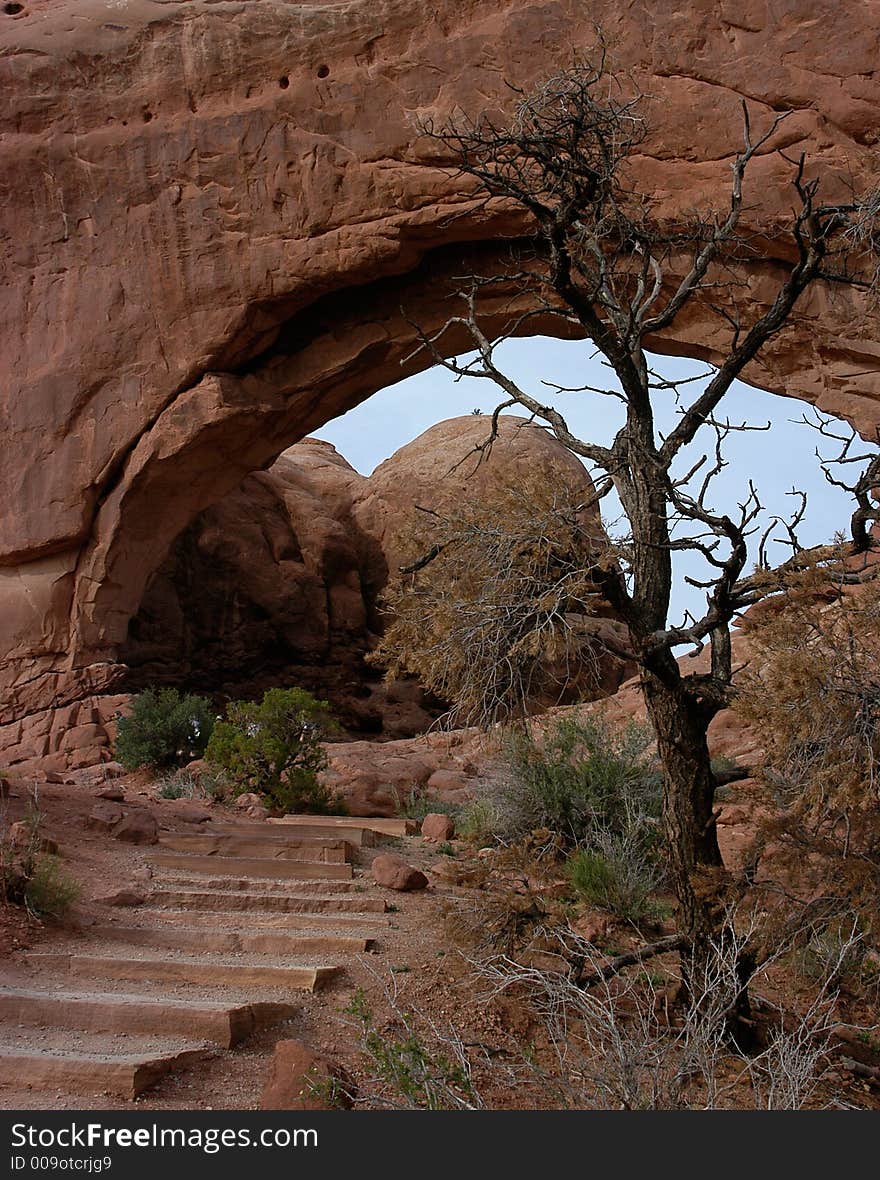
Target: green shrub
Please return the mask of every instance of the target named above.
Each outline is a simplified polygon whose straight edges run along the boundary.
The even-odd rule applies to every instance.
[[[160,798],[172,800],[181,799],[208,799],[223,801],[230,792],[230,783],[221,771],[202,766],[196,774],[186,769],[179,769],[157,781],[157,793]]]
[[[210,702],[206,698],[188,694],[183,696],[175,688],[147,689],[132,700],[130,715],[119,719],[115,755],[126,769],[136,769],[142,766],[164,767],[180,765],[202,756],[208,743],[214,724],[214,718]]]
[[[160,798],[171,800],[175,800],[183,798],[194,798],[197,794],[197,784],[191,776],[186,778],[179,774],[175,774],[163,778],[157,785],[157,793]]]
[[[0,902],[26,907],[34,916],[61,918],[79,896],[80,888],[65,872],[57,856],[42,852],[43,838],[41,834],[42,817],[38,807],[35,791],[24,818],[27,830],[27,842],[13,845],[5,830],[0,837]]]
[[[456,833],[463,839],[482,846],[488,844],[509,827],[504,814],[503,800],[495,793],[487,789],[486,792],[464,804],[456,820]]]
[[[319,783],[317,775],[327,764],[327,757],[320,743],[323,735],[331,726],[328,704],[299,689],[271,689],[265,693],[261,702],[233,702],[228,707],[226,720],[215,725],[205,756],[208,761],[221,769],[231,782],[233,795],[253,791],[264,795],[273,809],[289,812],[306,811],[320,814],[340,810],[340,801],[329,789]]]
[[[37,916],[61,919],[80,894],[80,886],[66,873],[57,856],[40,854],[34,860],[30,876],[25,885],[24,900],[28,909]]]
[[[590,904],[607,910],[626,921],[636,923],[657,913],[651,896],[660,884],[661,876],[649,851],[642,846],[637,838],[604,833],[596,839],[594,846],[579,849],[569,860],[566,867],[567,875],[577,893]]]
[[[363,990],[359,987],[345,1011],[359,1021],[361,1046],[369,1062],[375,1090],[373,1106],[395,1109],[442,1110],[447,1109],[475,1109],[483,1105],[473,1085],[468,1060],[454,1035],[446,1038],[434,1030],[434,1044],[427,1043],[418,1033],[409,1014],[393,1006],[396,1019],[391,1026],[378,1027]],[[394,974],[410,970],[407,965],[390,968]]]
[[[620,833],[630,830],[635,820],[659,818],[662,800],[662,777],[653,752],[653,741],[648,728],[631,723],[618,729],[597,716],[584,719],[566,718],[558,721],[539,742],[527,728],[513,731],[507,744],[508,776],[495,803],[507,837],[517,838],[535,829],[546,828],[561,835],[573,847],[587,841],[596,829]]]
[[[860,931],[860,923],[856,914],[850,913],[818,927],[814,930],[799,955],[801,972],[809,979],[828,981],[831,986],[851,988],[858,985],[866,975],[866,943]]]

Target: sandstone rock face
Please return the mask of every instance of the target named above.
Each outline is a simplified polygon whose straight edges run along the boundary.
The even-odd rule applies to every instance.
[[[489,501],[527,479],[550,479],[577,499],[593,489],[584,466],[544,431],[515,414],[499,418],[499,435],[486,459],[481,463],[474,449],[489,437],[490,421],[487,416],[469,415],[439,422],[384,461],[362,485],[352,513],[361,533],[376,540],[366,556],[382,564],[372,572],[372,582],[382,586],[397,575],[401,565],[417,556],[406,543],[407,533],[419,534],[419,525],[424,518],[418,507],[445,514],[470,501]]]
[[[125,683],[133,689],[155,682],[185,685],[188,689],[235,698],[258,698],[267,687],[295,683],[331,701],[335,717],[353,733],[379,733],[393,737],[410,735],[426,728],[438,712],[415,682],[385,687],[380,670],[367,668],[363,658],[373,642],[385,562],[376,539],[362,530],[353,513],[367,483],[329,444],[310,438],[287,451],[268,471],[249,476],[237,490],[201,515],[176,542],[168,559],[152,578],[120,654],[131,670]]]
[[[151,581],[120,656],[132,670],[126,682],[133,688],[156,682],[181,684],[207,693],[222,691],[232,698],[257,696],[271,685],[296,683],[336,702],[346,702],[345,713],[369,723],[368,712],[358,713],[357,693],[364,678],[361,660],[369,639],[368,609],[373,596],[361,581],[363,543],[350,512],[363,480],[329,444],[309,439],[284,454],[269,471],[250,475],[238,489],[199,516],[176,542],[170,555]]]
[[[526,228],[501,205],[484,205],[419,134],[417,116],[444,119],[456,105],[476,113],[508,95],[507,79],[527,86],[604,30],[617,62],[651,98],[652,137],[639,160],[638,184],[672,220],[723,194],[740,133],[739,103],[747,97],[756,123],[790,110],[775,142],[819,159],[831,200],[874,173],[880,95],[875,68],[880,34],[871,3],[693,0],[685,5],[622,6],[609,0],[490,0],[475,6],[444,0],[309,6],[200,0],[29,0],[18,12],[0,12],[0,85],[4,94],[0,163],[4,282],[0,291],[0,416],[8,449],[0,468],[0,682],[4,760],[53,757],[63,766],[84,764],[114,714],[101,703],[120,677],[119,653],[149,580],[196,517],[323,422],[426,362],[411,356],[414,320],[430,330],[447,318],[449,285],[474,262],[491,271],[499,243]],[[746,377],[764,388],[801,396],[870,430],[877,424],[878,322],[855,295],[815,293]],[[769,152],[758,159],[746,200],[750,230],[770,232],[789,204],[785,165]],[[720,320],[696,307],[655,344],[666,351],[713,359],[719,347]],[[760,308],[781,257],[750,285],[749,299]],[[505,294],[484,320],[490,333],[508,316]],[[57,748],[75,729],[78,746]]]
[[[368,479],[358,475],[330,445],[311,438],[287,451],[268,471],[248,477],[236,491],[199,516],[174,545],[171,555],[151,580],[120,655],[132,671],[126,681],[132,689],[157,682],[179,684],[190,690],[237,697],[258,697],[268,686],[296,683],[331,701],[335,716],[351,730],[398,738],[423,732],[445,707],[427,696],[414,681],[383,682],[381,672],[363,662],[381,625],[379,597],[403,562],[406,533],[420,523],[415,503],[440,513],[468,498],[489,500],[530,476],[564,485],[578,499],[593,489],[583,465],[544,432],[516,417],[504,417],[490,458],[478,466],[472,452],[488,436],[488,420],[467,415],[442,422],[399,450]],[[614,691],[627,671],[610,658],[601,665],[601,690]],[[596,692],[592,677],[582,685],[571,682],[569,699],[583,691]]]
[[[319,776],[327,786],[342,796],[350,814],[367,817],[388,817],[397,815],[412,795],[433,794],[450,803],[461,803],[480,789],[485,777],[494,773],[495,749],[493,739],[472,729],[447,732],[433,732],[413,738],[378,743],[370,741],[336,742],[326,745],[330,767]]]

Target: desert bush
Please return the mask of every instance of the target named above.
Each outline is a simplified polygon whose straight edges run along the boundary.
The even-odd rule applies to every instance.
[[[499,809],[508,829],[502,834],[515,838],[537,828],[547,828],[559,834],[574,847],[589,840],[597,829],[614,833],[630,831],[635,820],[657,820],[662,802],[662,778],[652,753],[652,739],[648,728],[631,723],[616,729],[601,717],[567,718],[554,723],[541,741],[528,729],[513,730],[507,742],[508,775],[500,790]]]
[[[662,883],[659,817],[662,799],[662,780],[652,753],[650,731],[633,723],[616,729],[600,716],[582,719],[567,717],[553,724],[541,740],[528,729],[517,729],[509,735],[506,748],[507,768],[503,777],[465,807],[457,825],[460,836],[485,844],[492,839],[535,851],[533,834],[543,832],[554,838],[545,842],[556,857],[569,851],[568,876],[579,896],[632,922],[647,918],[655,909],[649,897]]]
[[[506,827],[500,803],[495,793],[489,790],[464,804],[456,820],[456,831],[461,838],[473,843],[481,845],[488,844]]]
[[[221,770],[229,779],[233,795],[254,791],[264,795],[272,808],[288,812],[304,811],[326,813],[340,810],[340,800],[320,782],[317,774],[327,766],[327,758],[320,739],[331,727],[328,702],[317,699],[303,689],[276,689],[267,690],[261,702],[231,702],[227,709],[227,719],[216,723],[205,754],[206,760]]]
[[[542,928],[548,946],[555,946],[560,969],[550,970],[504,951],[465,959],[472,971],[467,986],[483,1008],[514,1003],[522,1031],[494,1041],[491,1051],[452,1025],[439,1028],[428,1013],[401,1005],[393,980],[384,987],[391,1018],[379,1022],[360,990],[347,1011],[356,1019],[366,1063],[357,1103],[373,1108],[418,1109],[482,1109],[501,1094],[504,1104],[533,1109],[612,1110],[806,1109],[830,1105],[837,1101],[827,1069],[834,1061],[835,965],[820,979],[807,1009],[762,1007],[762,1041],[746,1052],[731,1038],[729,1018],[741,989],[739,962],[744,947],[754,938],[761,915],[730,909],[704,956],[685,955],[677,964],[667,954],[650,965],[631,962],[608,974],[609,960],[588,941],[569,930]],[[771,956],[758,970],[765,984],[779,959]],[[852,950],[844,939],[843,957]]]
[[[375,1108],[437,1110],[451,1109],[478,1110],[483,1104],[473,1084],[470,1066],[463,1042],[454,1032],[443,1035],[433,1028],[432,1045],[417,1032],[411,1016],[400,1008],[390,993],[388,998],[396,1019],[393,1027],[379,1028],[363,990],[358,988],[346,1011],[358,1022],[361,1045],[373,1075],[367,1086],[370,1104]]]
[[[42,851],[41,817],[35,793],[24,820],[27,827],[26,843],[13,845],[5,831],[0,838],[0,899],[3,903],[24,906],[33,916],[61,919],[80,894],[79,885],[67,874],[57,856],[50,855]]]
[[[810,818],[852,816],[867,808],[877,812],[876,769],[880,755],[880,679],[877,660],[880,653],[880,583],[875,579],[853,588],[844,584],[849,571],[842,550],[839,568],[808,569],[781,595],[748,615],[744,624],[753,656],[740,682],[736,710],[760,728],[768,752],[762,770],[763,779],[774,789],[780,803],[798,805]]]
[[[737,968],[742,951],[754,935],[758,916],[729,912],[703,958],[686,957],[678,969],[668,965],[658,974],[639,965],[605,976],[607,960],[586,940],[570,931],[556,933],[560,958],[578,964],[578,970],[549,972],[502,954],[471,963],[489,989],[484,1000],[506,993],[514,995],[544,1028],[553,1050],[554,1076],[543,1075],[542,1082],[556,1094],[555,1105],[577,1109],[735,1109],[750,1105],[762,1109],[803,1109],[820,1103],[820,1090],[831,1055],[831,1034],[835,1024],[833,971],[821,979],[806,1012],[775,1010],[765,1017],[766,1046],[747,1055],[731,1040],[729,1016],[742,987]],[[671,1016],[669,996],[685,976],[689,982]],[[772,956],[759,969],[758,978],[765,978],[776,960]],[[584,974],[595,982],[584,987]]]
[[[810,981],[827,980],[836,987],[852,989],[858,987],[869,973],[866,967],[867,942],[860,928],[859,914],[851,913],[820,925],[812,931],[799,952],[798,965],[801,971]]]
[[[208,798],[223,803],[232,793],[231,783],[223,772],[215,768],[203,768],[199,774],[199,784],[203,795]]]
[[[503,723],[530,713],[537,701],[557,699],[576,682],[582,696],[597,695],[604,651],[599,637],[616,626],[601,614],[608,612],[592,576],[598,555],[607,544],[595,513],[583,510],[582,489],[520,471],[516,478],[495,489],[490,499],[473,498],[451,509],[448,515],[422,513],[402,532],[402,551],[413,559],[409,577],[397,581],[386,593],[389,623],[369,662],[384,666],[391,677],[412,673],[441,700],[452,702],[446,719],[451,725]]]
[[[79,897],[81,892],[79,885],[68,875],[58,857],[39,853],[34,859],[24,890],[24,902],[30,912],[40,917],[62,918]]]
[[[590,846],[577,850],[566,864],[566,872],[576,892],[591,905],[600,907],[627,921],[635,923],[656,915],[657,909],[651,898],[662,882],[662,875],[650,843],[642,839],[636,830],[622,834],[599,830],[592,835]]]
[[[34,797],[29,806],[24,821],[27,826],[27,842],[23,845],[19,842],[13,843],[9,834],[10,822],[5,814],[0,814],[0,898],[5,904],[25,906],[27,885],[39,850],[39,840],[40,814]]]
[[[230,792],[231,788],[229,781],[221,771],[202,766],[197,774],[185,769],[180,769],[158,780],[157,793],[160,798],[172,800],[179,799],[208,799],[223,801]]]
[[[146,765],[161,768],[183,764],[199,757],[204,753],[214,726],[214,717],[209,699],[189,694],[181,695],[175,688],[147,689],[132,699],[130,715],[119,718],[116,745],[116,757],[129,771]]]
[[[27,880],[20,860],[5,840],[0,839],[0,902],[6,905],[24,905],[24,900]]]
[[[178,771],[159,780],[157,784],[157,793],[160,798],[171,800],[175,800],[183,798],[196,798],[199,794],[199,786],[195,777],[185,771]]]
[[[838,564],[818,568],[807,566],[780,595],[748,614],[744,624],[750,649],[750,663],[741,678],[735,709],[760,732],[766,756],[758,773],[773,817],[764,834],[786,876],[786,890],[805,899],[821,894],[835,901],[839,913],[858,912],[866,930],[880,928],[880,798],[877,771],[880,760],[880,580],[871,576],[876,567],[858,571],[848,550],[841,546]],[[869,580],[849,585],[855,575]]]

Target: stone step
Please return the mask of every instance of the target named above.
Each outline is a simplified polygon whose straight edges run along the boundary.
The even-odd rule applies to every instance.
[[[153,852],[150,857],[152,864],[162,868],[199,873],[246,876],[279,879],[305,879],[350,880],[353,876],[352,866],[348,864],[330,864],[318,862],[294,861],[214,855],[193,855],[173,853]]]
[[[370,829],[355,827],[340,828],[329,825],[277,825],[270,821],[263,821],[258,823],[244,823],[236,825],[233,829],[207,824],[200,827],[200,831],[211,834],[217,832],[224,833],[230,830],[243,835],[266,838],[274,837],[296,841],[317,841],[343,839],[350,845],[358,847],[372,847],[376,845],[379,835]]]
[[[178,852],[205,855],[222,855],[243,858],[272,858],[284,860],[342,864],[350,861],[354,846],[343,839],[288,840],[280,838],[250,836],[233,833],[221,833],[213,834],[200,832],[196,833],[165,833],[159,839],[160,846]]]
[[[158,1054],[91,1054],[71,1052],[0,1048],[0,1086],[13,1086],[17,1089],[45,1089],[58,1088],[73,1094],[108,1094],[132,1100],[170,1073],[179,1071],[211,1056],[211,1050],[187,1049]]]
[[[274,825],[285,825],[330,833],[351,830],[371,831],[375,834],[390,836],[399,836],[415,835],[418,831],[418,825],[416,821],[404,818],[375,818],[340,816],[315,816],[290,814],[282,817],[270,818],[265,822]]]
[[[352,931],[386,929],[392,918],[373,911],[364,914],[337,912],[274,913],[270,912],[248,913],[223,913],[223,928],[237,933],[278,932],[293,933],[302,931],[347,934]],[[177,910],[148,907],[140,907],[125,920],[140,919],[154,927],[158,924],[173,923],[182,927],[200,927],[217,928],[218,914],[214,911]]]
[[[135,980],[145,979],[153,983],[192,983],[215,987],[225,984],[235,987],[261,986],[310,991],[314,991],[341,971],[339,966],[281,966],[174,958],[132,958],[77,954],[31,952],[25,957],[41,972],[55,971],[87,976],[94,979]]]
[[[259,911],[281,913],[339,913],[358,914],[387,912],[387,905],[384,899],[365,895],[302,895],[292,896],[252,893],[234,893],[188,890],[168,888],[152,892],[148,900],[154,905],[184,909],[221,912]]]
[[[233,893],[240,892],[258,894],[289,894],[291,887],[291,879],[275,880],[267,878],[231,877],[190,874],[173,870],[163,870],[160,877],[154,877],[154,883],[159,884],[164,888]],[[322,879],[310,880],[295,879],[295,888],[298,894],[348,894],[365,892],[365,883],[358,881],[330,881]]]
[[[0,1021],[5,1027],[14,1024],[41,1027],[49,1026],[107,1033],[128,1033],[136,1029],[139,1033],[163,1036],[178,1035],[210,1041],[223,1048],[232,1048],[256,1032],[295,1015],[299,1005],[271,1002],[259,1002],[231,1005],[222,1003],[164,998],[160,999],[128,994],[16,989],[0,989]]]
[[[239,932],[220,929],[191,928],[131,927],[109,925],[89,928],[90,937],[140,946],[189,950],[199,953],[231,953],[285,955],[327,955],[364,953],[372,949],[374,939],[333,933],[309,935],[299,935],[282,932]]]

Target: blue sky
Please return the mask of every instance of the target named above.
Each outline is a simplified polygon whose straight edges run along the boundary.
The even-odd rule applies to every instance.
[[[797,421],[808,406],[792,398],[776,396],[738,382],[721,406],[719,417],[756,424],[772,423],[769,432],[731,433],[723,449],[730,464],[714,483],[714,508],[734,513],[752,478],[765,508],[764,516],[789,515],[794,501],[787,494],[794,486],[808,492],[808,511],[800,531],[802,544],[826,542],[836,530],[846,527],[851,508],[851,498],[826,482],[814,453],[820,440],[815,431]],[[368,474],[387,457],[439,421],[478,409],[490,413],[500,399],[490,381],[473,379],[459,380],[443,368],[433,368],[382,390],[356,408],[327,424],[316,436],[330,442],[361,473]],[[508,340],[495,353],[498,364],[528,391],[558,407],[574,433],[585,440],[608,444],[620,422],[621,405],[616,399],[589,393],[550,394],[542,379],[564,386],[607,385],[611,375],[598,358],[592,360],[590,343],[540,338]],[[696,613],[703,605],[705,593],[685,585],[681,575],[701,576],[706,567],[691,557],[677,558],[676,579],[670,622],[679,622],[686,607]],[[706,371],[706,365],[676,358],[652,357],[652,364],[665,377],[692,376]],[[670,393],[657,394],[658,427],[666,431],[675,420],[674,400]],[[694,459],[715,441],[713,434],[699,435],[689,453]],[[782,561],[788,551],[780,544],[771,555]],[[606,519],[614,518],[618,511],[606,501]],[[683,392],[690,398],[696,387],[690,384]]]

